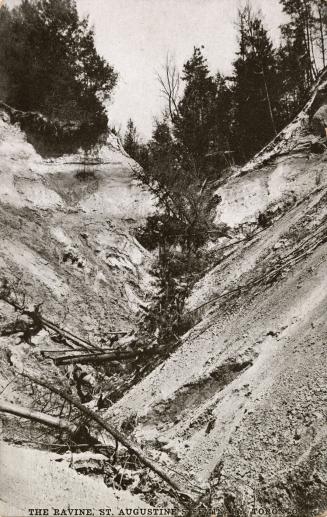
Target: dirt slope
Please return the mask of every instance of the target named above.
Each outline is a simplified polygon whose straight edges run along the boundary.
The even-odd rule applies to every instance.
[[[0,447],[1,467],[6,474],[2,479],[0,505],[1,515],[12,516],[27,516],[27,508],[48,508],[51,515],[56,508],[59,515],[63,510],[67,513],[68,509],[88,509],[98,516],[100,509],[111,511],[111,515],[118,515],[121,508],[145,508],[150,507],[137,497],[121,491],[115,491],[107,487],[100,478],[80,475],[75,469],[81,461],[78,454],[70,454],[66,457],[52,453],[20,448],[1,443]],[[100,455],[93,456],[99,465],[104,464],[106,459]]]
[[[196,487],[207,489],[206,504],[218,509],[221,515],[233,517],[249,515],[254,507],[258,513],[272,512],[306,517],[320,514],[327,508],[326,389],[327,285],[327,156],[325,140],[313,134],[311,127],[312,109],[327,101],[326,77],[323,77],[306,109],[280,136],[275,142],[216,192],[223,198],[216,218],[230,225],[235,235],[234,241],[214,243],[217,254],[217,265],[195,286],[187,307],[201,318],[199,324],[185,335],[181,348],[107,412],[109,417],[123,423],[132,418],[135,423],[134,436],[154,453],[160,451],[160,461],[176,471],[176,479],[189,485],[197,494]],[[257,224],[260,214],[266,214],[264,227]]]
[[[152,210],[152,201],[149,195],[139,189],[132,178],[130,167],[132,161],[126,156],[117,139],[113,137],[92,156],[85,161],[83,154],[66,156],[53,160],[43,160],[27,142],[24,133],[17,127],[9,123],[9,117],[3,112],[0,117],[0,264],[2,277],[21,278],[21,287],[25,290],[27,299],[32,303],[43,303],[43,313],[58,321],[65,319],[65,325],[87,337],[89,331],[96,334],[102,328],[117,328],[128,329],[133,326],[133,316],[138,309],[142,296],[146,296],[149,255],[131,235],[131,230]]]
[[[142,445],[143,451],[170,472],[173,478],[193,492],[195,498],[204,493],[203,503],[225,517],[249,516],[254,507],[258,514],[269,512],[309,517],[317,516],[327,508],[326,396],[327,214],[326,140],[313,127],[314,114],[327,100],[327,77],[322,75],[310,101],[299,117],[250,163],[218,188],[217,194],[223,198],[217,212],[217,222],[229,225],[231,239],[222,238],[209,244],[217,264],[196,284],[186,307],[198,323],[183,338],[181,347],[141,382],[128,391],[123,398],[101,413]],[[131,235],[132,228],[152,211],[152,200],[134,184],[131,178],[128,159],[113,139],[85,162],[83,155],[67,156],[54,160],[42,160],[18,128],[10,124],[4,113],[0,119],[0,258],[1,276],[17,282],[18,302],[24,295],[27,306],[43,302],[42,313],[73,331],[100,344],[106,329],[133,329],[137,311],[151,289],[149,274],[150,256]],[[73,372],[57,368],[40,353],[38,345],[49,343],[49,336],[42,331],[28,346],[14,335],[0,337],[0,390],[6,400],[28,406],[45,395],[11,381],[23,366],[57,384],[65,383]],[[3,331],[18,315],[2,302],[0,327]],[[3,436],[10,439],[11,420],[5,419]],[[96,372],[88,367],[85,372],[90,384]],[[122,377],[123,367],[118,363],[116,377]],[[22,500],[16,507],[19,511],[26,504]],[[21,438],[26,439],[26,425]]]
[[[45,160],[38,155],[18,126],[10,123],[9,115],[0,110],[0,287],[5,280],[13,287],[13,301],[29,310],[41,303],[42,316],[98,346],[111,346],[111,331],[119,330],[129,332],[135,328],[135,320],[141,306],[146,303],[152,286],[149,271],[152,259],[148,252],[133,238],[133,229],[141,223],[153,209],[153,201],[149,194],[139,188],[132,178],[131,167],[133,163],[113,135],[92,157],[80,154]],[[49,453],[1,445],[0,456],[1,472],[7,472],[0,484],[0,503],[1,515],[26,515],[29,507],[65,507],[69,504],[78,508],[111,507],[114,513],[121,506],[136,507],[142,503],[130,494],[107,488],[102,481],[88,479],[57,463]],[[58,368],[41,350],[64,349],[69,345],[58,342],[58,333],[44,329],[31,339],[30,345],[22,337],[24,318],[1,299],[0,304],[0,385],[1,399],[27,407],[53,412],[60,401],[54,397],[45,402],[43,393],[27,387],[18,373],[24,368],[59,386],[71,385],[74,390],[73,368]],[[56,441],[57,434],[47,429],[1,414],[1,440],[42,448],[50,441]],[[102,381],[106,374],[87,366],[83,370],[83,391],[99,398],[99,376]],[[108,383],[119,384],[121,371],[118,363],[114,374],[107,378]]]

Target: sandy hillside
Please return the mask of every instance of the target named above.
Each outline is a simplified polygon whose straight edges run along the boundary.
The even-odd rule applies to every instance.
[[[1,467],[6,474],[1,483],[1,489],[0,510],[2,515],[20,516],[24,517],[28,508],[48,508],[50,513],[56,509],[60,512],[69,509],[88,509],[98,515],[100,509],[111,510],[112,515],[118,514],[121,508],[145,508],[149,506],[136,496],[120,491],[115,491],[107,487],[99,476],[85,476],[78,472],[81,468],[83,455],[71,454],[64,456],[46,452],[15,447],[5,444],[0,444]],[[93,464],[97,466],[99,472],[104,471],[108,458],[99,455],[92,455]],[[90,455],[87,461],[90,465]]]
[[[222,197],[216,219],[227,223],[238,237],[231,242],[213,243],[217,256],[217,264],[195,287],[188,303],[188,310],[198,315],[200,322],[184,338],[182,347],[122,399],[107,414],[120,423],[133,416],[135,423],[134,435],[141,442],[146,442],[149,450],[161,451],[162,462],[177,468],[176,480],[187,486],[209,488],[212,505],[228,516],[250,515],[255,497],[257,511],[289,511],[298,516],[318,515],[327,508],[326,390],[327,228],[327,154],[324,140],[314,134],[311,128],[312,114],[310,110],[319,97],[320,102],[327,102],[326,79],[322,79],[306,109],[273,143],[216,192]],[[260,213],[266,213],[270,220],[263,227],[258,224]]]
[[[133,162],[126,155],[115,137],[109,137],[107,144],[102,146],[95,155],[88,157],[86,164],[83,154],[69,155],[56,159],[43,160],[35,151],[19,128],[10,124],[8,115],[2,113],[0,120],[0,223],[1,227],[0,260],[2,276],[21,278],[20,283],[31,303],[43,303],[43,314],[57,321],[65,321],[65,325],[87,336],[88,332],[97,333],[102,327],[129,330],[133,323],[133,316],[147,294],[149,254],[133,237],[130,232],[152,211],[152,201],[149,195],[140,189],[132,178],[131,169]]]
[[[321,77],[309,103],[297,119],[247,165],[224,182],[216,191],[221,198],[215,222],[228,225],[229,236],[208,243],[215,263],[195,286],[185,309],[194,320],[194,327],[183,337],[181,346],[164,362],[121,398],[116,397],[101,411],[104,418],[115,424],[142,447],[142,451],[197,499],[203,494],[202,505],[214,508],[225,517],[244,517],[250,515],[254,504],[257,512],[291,512],[298,517],[315,517],[327,509],[326,431],[327,186],[327,161],[326,140],[313,127],[315,111],[327,101],[327,74]],[[146,303],[153,288],[149,271],[153,259],[132,236],[133,230],[152,210],[153,200],[133,182],[130,169],[131,162],[113,138],[85,163],[82,155],[44,161],[27,142],[25,135],[3,114],[0,120],[0,221],[1,227],[0,257],[1,275],[16,285],[18,303],[29,306],[42,303],[42,314],[73,332],[100,345],[105,333],[119,329],[130,331],[134,328],[140,307]],[[18,333],[7,331],[14,328],[17,315],[13,308],[1,301],[1,363],[0,390],[5,401],[28,406],[46,404],[45,393],[17,380],[17,374],[23,367],[57,385],[69,382],[73,392],[73,368],[54,367],[53,360],[41,353],[40,346],[54,347],[51,332],[42,330],[29,344],[21,341]],[[117,360],[113,370],[97,370],[86,366],[82,374],[93,391],[90,406],[97,411],[94,393],[100,398],[99,386],[113,394],[126,369]],[[31,431],[25,424],[18,435],[13,432],[14,419],[4,417],[3,439],[22,444]],[[53,458],[34,451],[33,459],[46,471]],[[10,472],[18,483],[24,483],[24,473],[17,473],[17,462]],[[12,452],[23,460],[30,453],[22,448]],[[17,512],[28,502],[17,495]],[[48,482],[56,494],[59,487],[53,479]],[[132,505],[139,502],[127,493]],[[157,483],[156,490],[161,493],[162,485]]]
[[[136,164],[127,156],[117,138],[112,135],[104,145],[85,161],[84,154],[62,156],[57,159],[43,159],[35,150],[19,127],[10,123],[9,116],[2,110],[0,119],[0,279],[9,283],[12,289],[12,300],[29,311],[41,303],[42,315],[56,325],[100,347],[111,346],[111,331],[132,332],[141,307],[147,303],[152,287],[151,268],[152,258],[133,236],[134,231],[153,209],[153,199],[133,181],[131,169]],[[113,511],[122,506],[134,507],[141,503],[137,499],[106,487],[102,478],[95,481],[77,473],[53,459],[48,452],[1,446],[0,454],[1,470],[7,473],[0,486],[1,515],[26,515],[27,508],[49,506],[112,507]],[[0,383],[1,399],[11,403],[47,410],[41,394],[28,389],[17,373],[26,368],[58,386],[72,382],[73,368],[60,369],[41,351],[56,349],[60,352],[68,347],[66,343],[51,338],[60,336],[49,328],[38,333],[29,344],[23,341],[24,320],[14,308],[1,300],[0,305]],[[44,428],[37,427],[32,433],[33,426],[13,418],[3,417],[0,436],[5,440],[31,447],[42,447],[42,441],[56,440],[55,435],[44,436]],[[83,369],[83,393],[97,393],[104,371],[98,375],[90,366]],[[108,378],[108,383],[119,384],[120,373],[119,364]]]

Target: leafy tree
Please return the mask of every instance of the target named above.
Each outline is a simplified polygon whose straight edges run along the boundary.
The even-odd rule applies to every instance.
[[[94,42],[94,31],[90,26],[87,18],[79,18],[75,0],[23,0],[21,4],[10,12],[4,6],[0,10],[0,66],[5,72],[8,79],[9,87],[7,94],[7,102],[16,108],[25,111],[39,111],[53,120],[57,119],[65,122],[73,120],[79,123],[95,123],[103,131],[108,124],[104,105],[117,81],[117,75],[113,68],[98,55]]]

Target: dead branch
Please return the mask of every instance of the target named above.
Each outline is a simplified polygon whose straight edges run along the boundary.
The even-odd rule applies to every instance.
[[[65,340],[70,341],[84,350],[88,351],[93,350],[103,351],[102,348],[79,337],[67,330],[62,328],[43,316],[40,311],[40,305],[35,306],[34,310],[30,311],[10,298],[10,287],[1,290],[0,297],[1,299],[13,307],[23,315],[25,315],[31,318],[33,322],[33,328],[36,327],[38,331],[42,328],[48,328],[55,331],[56,333],[65,338]],[[112,331],[108,334],[115,335],[126,335],[128,332],[120,331],[114,332]]]
[[[96,345],[92,344],[87,341],[86,341],[70,332],[65,329],[60,328],[60,327],[49,320],[43,317],[41,319],[44,326],[56,331],[57,333],[66,339],[72,341],[73,343],[78,345],[85,350],[95,349],[101,351],[102,349]]]
[[[77,364],[99,363],[126,359],[135,358],[141,355],[144,355],[150,351],[136,350],[138,351],[129,351],[123,352],[115,351],[102,354],[85,354],[79,355],[63,356],[55,358],[54,361],[57,365],[73,364]]]
[[[161,88],[161,92],[166,99],[168,103],[169,114],[172,124],[174,121],[176,116],[179,112],[179,105],[178,107],[179,100],[180,78],[176,65],[173,60],[171,56],[167,55],[165,64],[163,74],[157,73],[157,79],[159,83]]]
[[[240,285],[233,289],[224,291],[224,292],[203,303],[186,313],[185,316],[192,315],[209,306],[221,299],[237,293],[248,292],[251,288],[263,285],[272,284],[284,271],[298,263],[312,253],[317,248],[326,242],[327,238],[327,218],[324,218],[314,231],[313,231],[287,254],[281,258],[281,264],[275,265],[268,271],[254,280],[245,284]]]
[[[170,475],[158,467],[156,463],[146,457],[141,449],[135,444],[129,440],[126,436],[113,426],[105,421],[97,414],[82,404],[66,392],[64,390],[58,389],[45,381],[23,372],[22,375],[27,378],[32,382],[49,390],[68,401],[77,408],[90,419],[96,422],[106,431],[121,444],[125,447],[140,460],[142,464],[149,468],[155,473],[164,481],[182,496],[188,503],[183,503],[186,507],[195,502],[192,496],[182,487],[170,477]]]
[[[71,423],[64,419],[56,417],[27,408],[14,404],[6,402],[0,401],[0,411],[24,418],[52,427],[65,431],[73,435],[78,431],[78,426]]]

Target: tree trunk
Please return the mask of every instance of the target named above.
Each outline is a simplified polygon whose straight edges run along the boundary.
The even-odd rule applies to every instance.
[[[117,361],[136,357],[145,352],[142,349],[137,351],[115,352],[115,351],[102,354],[98,353],[65,356],[58,357],[53,359],[57,365],[74,364],[80,364],[99,363],[113,361]]]
[[[147,458],[139,447],[132,442],[122,433],[110,424],[105,421],[97,414],[76,400],[70,395],[64,391],[56,388],[47,382],[34,377],[23,372],[22,375],[34,383],[48,389],[69,402],[81,411],[86,416],[97,423],[120,443],[126,447],[131,453],[136,455],[143,465],[150,468],[154,472],[169,485],[180,494],[186,497],[188,501],[187,506],[192,502],[195,502],[193,498],[186,489],[182,488],[179,484],[172,479],[171,476],[159,468],[157,463],[155,463]]]
[[[321,46],[321,50],[323,65],[324,69],[326,66],[326,59],[325,40],[324,29],[322,13],[320,6],[318,9],[319,15],[319,24],[320,36]]]
[[[77,426],[61,418],[42,413],[29,408],[22,407],[11,403],[0,401],[0,411],[31,420],[42,424],[48,426],[63,430],[71,434],[73,434],[78,430]]]
[[[313,48],[312,36],[310,28],[311,16],[310,8],[308,4],[307,0],[304,0],[305,16],[304,24],[305,34],[306,43],[310,66],[311,83],[316,79],[317,75],[317,70],[315,58]]]
[[[88,351],[92,350],[93,349],[101,351],[103,350],[101,348],[86,341],[76,336],[70,332],[64,329],[62,329],[50,321],[43,317],[41,317],[42,324],[46,327],[51,329],[55,331],[63,337],[71,341],[76,344],[77,344],[82,348]]]
[[[273,113],[270,97],[266,79],[263,66],[262,67],[262,73],[264,84],[267,102],[270,116],[272,126],[275,136],[277,136],[277,131]]]

